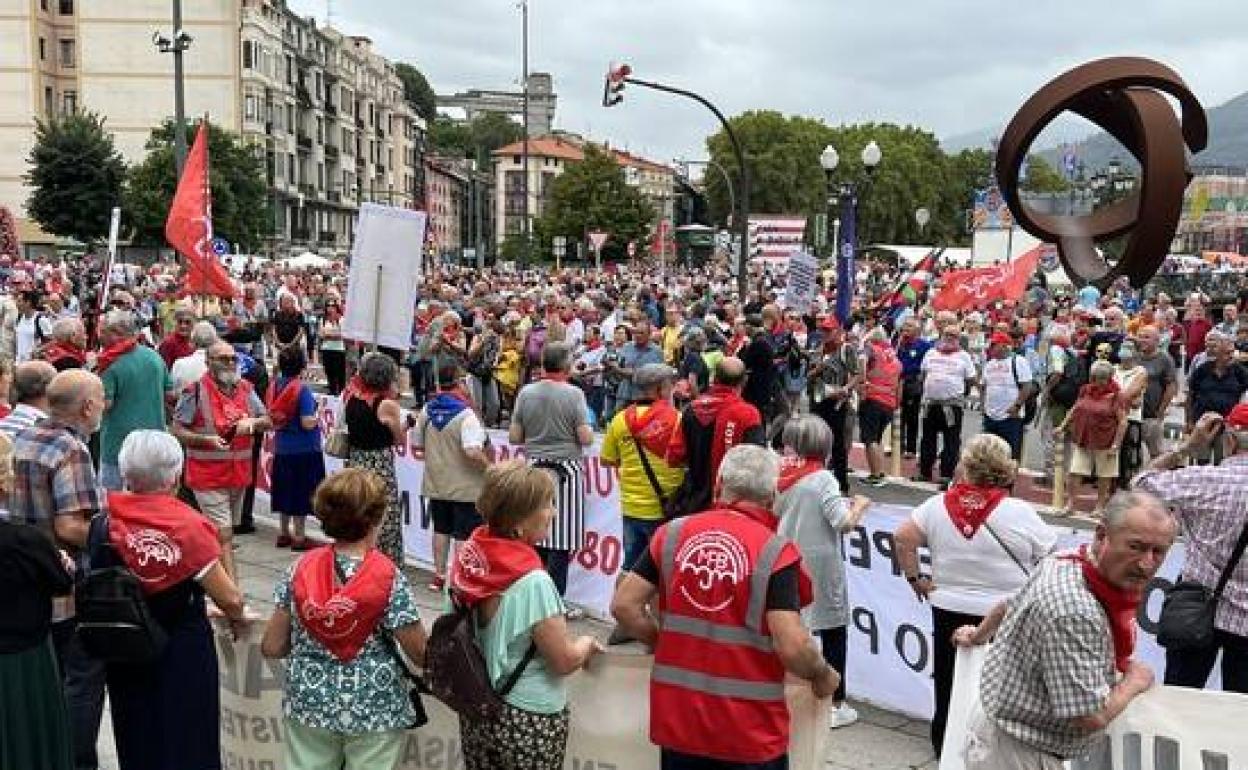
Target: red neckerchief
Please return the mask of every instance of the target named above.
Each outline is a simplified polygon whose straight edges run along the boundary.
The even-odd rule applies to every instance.
[[[945,493],[943,499],[948,514],[955,527],[962,536],[969,540],[973,538],[978,530],[990,516],[997,506],[1008,495],[1008,490],[1000,487],[988,487],[959,482],[951,486]]]
[[[587,351],[593,351],[598,349],[598,348],[602,347],[603,343],[601,339],[597,339],[586,342],[586,347]]]
[[[1058,557],[1065,560],[1074,561],[1080,564],[1087,587],[1100,603],[1108,617],[1114,649],[1115,666],[1119,672],[1125,673],[1134,650],[1136,630],[1135,620],[1141,599],[1141,594],[1124,590],[1110,584],[1088,557],[1087,545],[1083,544],[1076,553]]]
[[[84,351],[68,343],[57,340],[53,340],[42,347],[35,356],[49,363],[54,363],[68,359],[72,360],[77,367],[83,366],[86,360]]]
[[[360,376],[357,374],[352,376],[347,385],[342,396],[343,403],[346,403],[350,398],[355,397],[365,401],[370,405],[379,399],[388,397],[388,392],[373,388],[365,383]]]
[[[297,416],[298,403],[303,384],[301,378],[295,377],[289,380],[280,392],[277,391],[278,380],[272,381],[269,386],[266,399],[274,428],[279,430],[283,428],[293,419]]]
[[[670,402],[663,400],[650,403],[640,403],[629,406],[625,411],[624,416],[625,423],[634,440],[653,454],[665,458],[670,439],[679,421],[679,414]],[[643,415],[638,406],[648,406]]]
[[[297,565],[292,580],[295,612],[305,629],[338,660],[345,663],[354,659],[374,632],[388,606],[396,567],[392,561],[375,548],[368,551],[356,573],[343,585],[338,581],[335,565],[335,552],[333,546],[324,546],[307,553]]]
[[[787,451],[779,460],[779,476],[777,486],[777,491],[783,493],[807,476],[824,469],[823,462],[815,458],[804,458]]]
[[[241,379],[236,385],[232,396],[226,395],[217,384],[209,372],[202,377],[201,382],[205,391],[209,397],[216,429],[218,435],[229,440],[233,440],[238,422],[248,416],[248,412],[245,399],[242,405],[237,404],[235,399],[239,394],[239,390],[251,387],[249,382]]]
[[[133,350],[137,347],[137,339],[128,339],[105,348],[99,355],[97,359],[97,364],[95,372],[98,376],[103,375],[108,368],[118,359]]]
[[[158,593],[199,573],[220,558],[221,550],[216,526],[196,511],[170,494],[139,494],[113,491],[108,493],[109,537],[114,548],[128,568],[137,576],[146,594]]]
[[[481,525],[472,532],[469,539],[457,551],[450,572],[450,585],[457,599],[469,606],[474,606],[507,590],[513,583],[531,572],[542,569],[541,559],[531,545],[520,540],[501,537],[493,533],[487,525]]]

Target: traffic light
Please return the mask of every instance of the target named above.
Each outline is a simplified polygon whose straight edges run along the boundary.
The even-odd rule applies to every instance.
[[[611,65],[604,80],[603,107],[609,107],[619,103],[623,98],[623,91],[626,84],[626,80],[631,73],[631,68],[626,63],[618,66]]]

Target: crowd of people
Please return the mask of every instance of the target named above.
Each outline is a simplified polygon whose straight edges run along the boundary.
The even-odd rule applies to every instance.
[[[1185,577],[1218,592],[1216,629],[1209,646],[1168,650],[1166,683],[1202,688],[1221,651],[1223,688],[1248,693],[1248,569],[1239,564],[1248,523],[1248,284],[1242,275],[1238,303],[1212,309],[1204,297],[1144,296],[1124,285],[1061,294],[1036,281],[1020,299],[958,312],[886,302],[890,289],[867,279],[849,317],[837,319],[828,275],[810,308],[785,308],[782,276],[757,268],[742,299],[728,270],[505,271],[440,268],[427,276],[414,303],[410,349],[373,349],[343,337],[345,273],[267,269],[243,276],[237,298],[178,297],[178,269],[161,265],[100,297],[88,294],[89,271],[44,263],[10,271],[0,314],[0,485],[7,508],[0,527],[0,588],[17,603],[0,626],[0,766],[93,769],[106,691],[121,770],[221,766],[214,616],[236,636],[254,625],[243,598],[233,538],[250,530],[263,436],[273,433],[270,505],[278,524],[273,545],[296,553],[276,587],[261,650],[286,662],[284,711],[288,768],[392,767],[421,714],[409,684],[437,633],[419,614],[405,563],[395,447],[426,461],[422,489],[434,526],[432,588],[470,617],[487,678],[503,704],[488,721],[460,714],[468,768],[562,768],[571,706],[565,680],[604,649],[594,636],[572,636],[567,622],[582,612],[566,602],[569,563],[585,542],[586,452],[601,434],[601,463],[618,468],[625,571],[615,591],[611,643],[636,641],[653,650],[650,735],[666,768],[784,768],[787,748],[786,672],[829,700],[834,729],[858,719],[845,694],[849,605],[840,535],[861,522],[870,500],[852,491],[895,483],[886,472],[887,432],[931,495],[896,532],[898,562],[918,601],[930,602],[935,639],[933,750],[943,752],[955,646],[994,641],[964,752],[970,767],[1046,767],[1082,752],[1153,676],[1131,656],[1138,601],[1180,529],[1190,542]],[[1054,553],[1054,532],[1014,490],[1033,430],[1049,473],[1097,484],[1093,542],[1078,552]],[[159,652],[140,660],[105,653],[98,632],[75,616],[92,608],[80,586],[111,564],[137,575]],[[499,463],[489,428],[502,428],[525,459]],[[332,424],[321,430],[319,393],[340,397]],[[1165,439],[1171,406],[1182,407],[1180,442]],[[850,476],[855,437],[863,445],[865,469]],[[325,454],[342,457],[347,469],[326,476]],[[979,435],[962,442],[970,418]]]

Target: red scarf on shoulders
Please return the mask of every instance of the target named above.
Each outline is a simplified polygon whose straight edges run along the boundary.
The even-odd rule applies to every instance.
[[[80,367],[84,365],[86,360],[85,351],[63,341],[53,340],[42,347],[36,354],[37,358],[52,364],[68,359],[73,361],[75,366]]]
[[[307,632],[341,662],[349,662],[355,658],[376,629],[388,607],[396,568],[392,561],[375,548],[368,551],[358,569],[344,585],[339,581],[335,565],[335,551],[333,546],[324,546],[307,553],[296,566],[292,584],[296,614]]]
[[[959,482],[951,486],[945,493],[943,499],[948,515],[960,534],[968,540],[972,539],[997,506],[1008,495],[1008,490],[1000,487],[987,487],[974,485],[964,482]]]
[[[357,373],[349,380],[342,396],[343,403],[346,403],[350,398],[355,397],[367,402],[371,405],[379,399],[389,397],[389,392],[373,388],[365,383]]]
[[[661,458],[666,456],[668,444],[679,421],[679,414],[667,400],[660,400],[649,404],[635,404],[628,407],[624,413],[625,423],[634,440],[652,454]],[[638,406],[648,406],[643,415]]]
[[[807,476],[824,469],[823,462],[815,458],[804,458],[787,451],[779,460],[779,476],[776,490],[781,493],[785,492]]]
[[[121,357],[135,349],[137,346],[137,339],[132,338],[112,345],[102,350],[97,359],[97,363],[95,372],[98,376],[104,374],[107,369]]]
[[[205,517],[172,495],[159,493],[140,493],[108,492],[109,538],[115,550],[139,580],[146,594],[155,594],[191,578],[220,558],[221,550],[216,527]]]
[[[300,377],[295,377],[290,379],[281,391],[277,391],[277,379],[270,383],[266,399],[270,415],[275,429],[279,430],[283,428],[293,419],[297,417],[298,403],[303,383]]]
[[[248,390],[252,387],[249,381],[240,379],[234,387],[233,395],[228,395],[222,391],[209,371],[201,379],[201,384],[210,401],[215,427],[218,435],[230,441],[234,440],[238,423],[249,416],[248,407]]]
[[[1101,605],[1108,617],[1114,650],[1115,666],[1119,672],[1125,673],[1134,650],[1136,638],[1136,616],[1142,597],[1139,593],[1124,590],[1109,583],[1088,557],[1088,547],[1085,543],[1074,553],[1059,558],[1080,563],[1087,587]]]
[[[481,525],[474,530],[468,540],[457,550],[450,572],[450,585],[457,599],[471,607],[502,593],[516,581],[533,571],[542,569],[541,560],[533,546],[520,540],[502,537],[493,533],[487,525]]]

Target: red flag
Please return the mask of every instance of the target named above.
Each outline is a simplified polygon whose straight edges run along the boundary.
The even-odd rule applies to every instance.
[[[1038,266],[1041,247],[1036,247],[1010,263],[991,267],[948,272],[942,278],[944,287],[932,298],[931,305],[936,310],[961,310],[973,308],[985,308],[995,302],[1005,300],[1018,300],[1023,296],[1028,282],[1035,273]]]
[[[213,238],[207,140],[207,121],[201,123],[188,156],[171,205],[165,228],[166,240],[186,259],[187,271],[183,287],[189,293],[215,295],[228,298],[234,295],[233,283],[213,251],[211,246]]]

